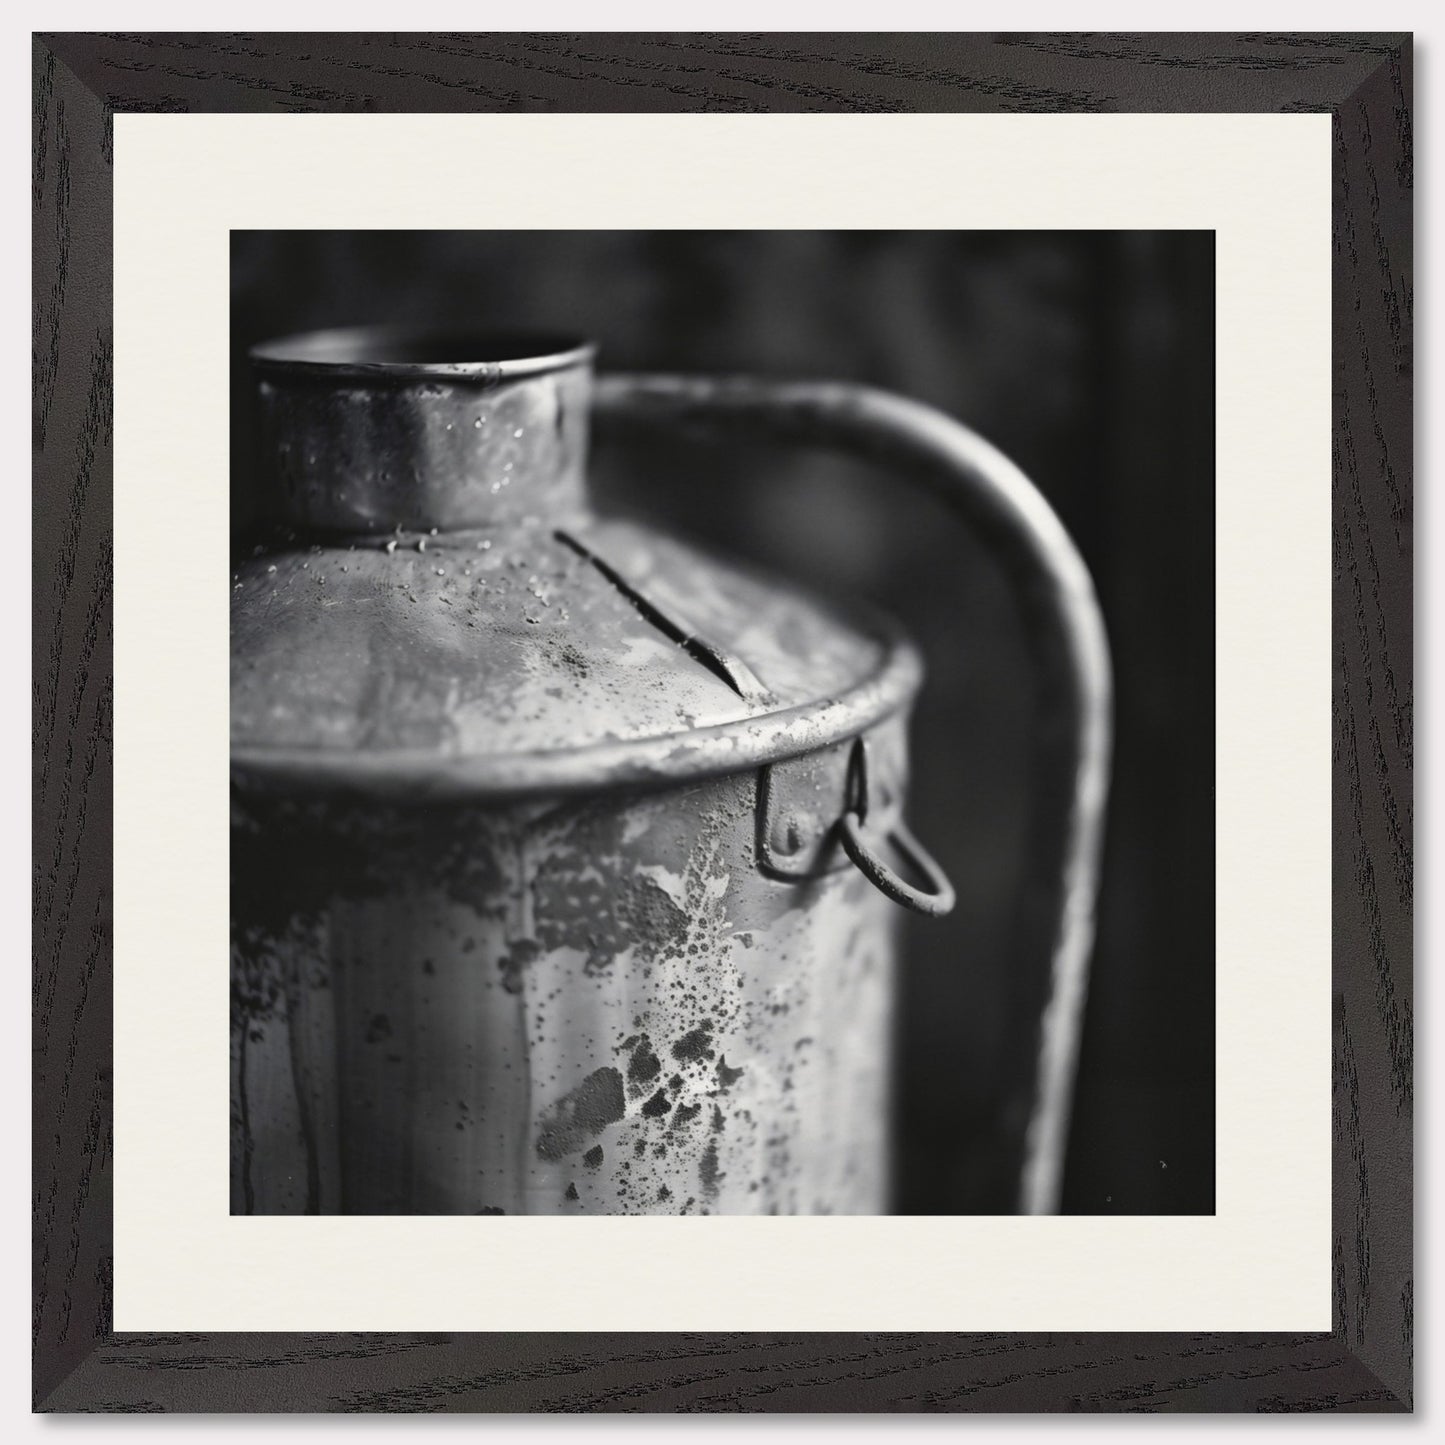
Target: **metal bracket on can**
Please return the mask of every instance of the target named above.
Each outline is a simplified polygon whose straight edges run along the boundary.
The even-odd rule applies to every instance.
[[[847,760],[842,811],[819,830],[810,847],[796,809],[784,810],[777,806],[778,779],[774,775],[778,764],[763,766],[758,774],[756,843],[759,868],[771,877],[790,882],[808,882],[842,870],[851,862],[880,892],[902,906],[929,916],[942,916],[953,909],[957,894],[940,867],[897,814],[883,823],[881,834],[925,886],[910,885],[870,847],[865,834],[871,803],[870,769],[867,739],[854,738]],[[840,844],[843,857],[836,856]]]

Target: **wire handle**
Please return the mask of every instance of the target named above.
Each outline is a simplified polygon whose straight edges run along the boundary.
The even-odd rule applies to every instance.
[[[942,917],[952,911],[956,901],[955,890],[942,869],[899,817],[887,831],[886,840],[927,887],[922,889],[905,882],[865,841],[864,833],[870,809],[870,770],[867,738],[860,736],[854,741],[849,758],[846,807],[837,827],[845,854],[880,892],[901,906],[929,917]]]
[[[849,858],[879,891],[898,904],[926,916],[939,917],[951,911],[956,900],[955,891],[941,868],[900,819],[887,833],[888,841],[926,881],[927,889],[921,889],[907,883],[880,857],[870,849],[862,834],[862,823],[857,812],[849,812],[840,820],[842,845]]]
[[[1088,571],[1057,515],[1019,468],[977,433],[934,408],[878,389],[842,382],[789,382],[755,378],[612,374],[597,378],[594,406],[600,420],[650,428],[664,426],[760,436],[780,443],[840,450],[904,472],[938,497],[987,541],[1009,578],[1022,613],[1038,686],[1034,746],[1035,777],[1024,906],[1019,911],[1019,944],[1027,963],[1047,956],[1051,989],[1041,1018],[1035,1103],[1025,1143],[1020,1206],[1027,1214],[1056,1212],[1091,948],[1109,769],[1111,674],[1104,626]]]

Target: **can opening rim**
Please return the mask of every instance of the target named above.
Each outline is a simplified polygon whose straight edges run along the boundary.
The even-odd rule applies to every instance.
[[[589,365],[597,352],[594,343],[557,333],[478,329],[436,328],[399,325],[338,328],[300,333],[259,343],[247,353],[255,370],[262,376],[303,376],[325,378],[367,377],[376,379],[430,377],[480,381],[491,384],[507,379],[544,374]]]

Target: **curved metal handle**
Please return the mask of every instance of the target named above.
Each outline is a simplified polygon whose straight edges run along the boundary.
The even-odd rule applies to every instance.
[[[1009,576],[1023,616],[1039,687],[1034,740],[1035,782],[1024,907],[1020,911],[1020,945],[1030,959],[1046,954],[1050,961],[1050,995],[1042,1016],[1035,1104],[1027,1135],[1021,1206],[1028,1214],[1056,1211],[1089,961],[1108,780],[1111,677],[1104,627],[1088,571],[1057,516],[1019,468],[979,435],[932,407],[868,387],[838,382],[785,382],[746,377],[604,375],[597,380],[595,410],[603,421],[650,427],[660,424],[755,435],[779,442],[836,449],[901,469],[935,494],[985,537]]]
[[[955,891],[941,868],[900,819],[888,832],[887,839],[927,883],[927,890],[909,885],[880,857],[869,848],[862,834],[863,823],[858,812],[850,811],[841,820],[841,842],[847,855],[870,882],[894,902],[926,916],[942,916],[951,911],[956,900]]]
[[[867,845],[863,833],[870,810],[871,798],[869,753],[866,736],[855,739],[849,758],[846,806],[838,825],[840,839],[846,855],[866,878],[884,895],[901,906],[929,917],[942,917],[952,911],[956,901],[956,892],[942,869],[899,817],[888,830],[886,839],[927,886],[924,890],[907,883]]]

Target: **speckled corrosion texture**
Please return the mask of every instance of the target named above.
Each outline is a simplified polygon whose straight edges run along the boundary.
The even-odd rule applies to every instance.
[[[802,881],[769,875],[756,861],[757,774],[748,772],[664,792],[483,808],[409,808],[237,800],[233,815],[232,1211],[263,1213],[879,1213],[887,1207],[886,1114],[895,911],[826,841],[843,803],[847,742],[774,770],[773,848],[806,862]],[[903,721],[895,717],[870,737],[878,797],[896,800],[903,784]]]

